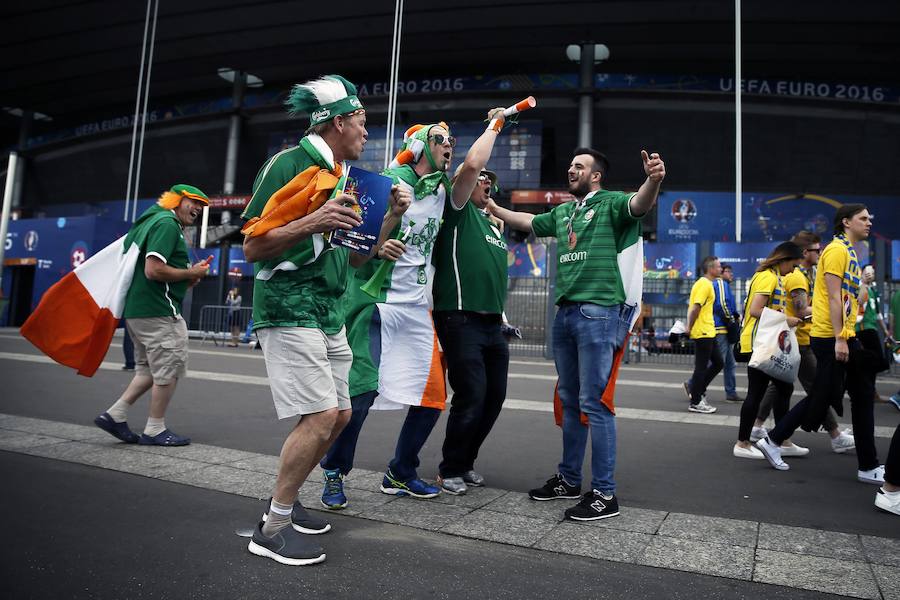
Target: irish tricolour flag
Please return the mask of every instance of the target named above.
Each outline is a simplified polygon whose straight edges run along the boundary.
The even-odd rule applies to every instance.
[[[55,284],[44,294],[37,308],[21,328],[22,335],[49,357],[62,364],[77,370],[78,374],[90,377],[96,372],[108,350],[115,330],[123,313],[127,293],[131,283],[139,253],[139,247],[131,232],[111,244],[86,261]]]

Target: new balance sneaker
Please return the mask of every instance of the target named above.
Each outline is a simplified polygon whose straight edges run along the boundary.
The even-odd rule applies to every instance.
[[[421,479],[415,478],[404,482],[395,478],[389,469],[385,474],[380,488],[383,493],[393,495],[406,496],[406,495],[421,499],[429,499],[438,496],[441,492],[441,488],[427,483]]]
[[[845,432],[840,432],[836,438],[831,439],[831,446],[834,453],[844,453],[855,449],[855,439],[853,435]]]
[[[880,485],[884,484],[885,465],[881,465],[873,469],[865,471],[859,470],[858,473],[858,479],[860,482]]]
[[[614,494],[609,497],[605,497],[600,493],[595,490],[591,490],[584,495],[579,503],[573,507],[566,509],[565,513],[565,517],[572,520],[581,521],[589,521],[603,519],[617,516],[620,514],[617,499]]]
[[[763,459],[765,458],[759,450],[752,445],[746,448],[742,447],[737,444],[733,448],[733,456],[740,458],[753,459]]]
[[[718,408],[711,406],[704,397],[695,405],[690,403],[688,410],[694,412],[705,414],[711,414],[716,412]]]
[[[293,528],[300,533],[313,535],[326,533],[331,530],[331,525],[325,520],[315,516],[310,515],[297,499],[293,505],[291,517],[291,523]],[[270,497],[266,505],[266,509],[262,517],[263,522],[267,521],[269,508],[271,505],[272,498]]]
[[[337,510],[347,507],[348,501],[343,489],[343,476],[337,468],[333,470],[324,470],[324,485],[321,502],[326,509]]]
[[[900,491],[890,492],[885,491],[882,486],[876,493],[875,502],[874,501],[876,507],[884,511],[898,515],[900,515]]]
[[[484,477],[480,474],[473,470],[468,470],[463,475],[463,479],[465,483],[471,486],[477,487],[481,487],[485,485],[485,481]]]
[[[768,436],[768,432],[765,427],[753,427],[751,431],[750,437],[750,441],[754,443]]]
[[[768,461],[773,468],[784,471],[789,470],[790,466],[781,459],[781,447],[771,442],[767,436],[756,442],[756,446]]]
[[[466,483],[462,477],[453,477],[445,478],[438,476],[437,479],[437,483],[443,491],[453,495],[464,495],[467,491],[467,487]]]
[[[577,499],[581,497],[580,486],[573,486],[567,483],[563,477],[557,473],[552,477],[540,488],[533,489],[528,492],[529,497],[533,500],[542,501],[558,499]]]
[[[308,565],[323,562],[326,557],[324,550],[305,536],[291,528],[286,527],[271,537],[265,536],[262,532],[262,522],[260,522],[254,531],[247,549],[254,555],[270,558],[282,564],[294,566]]]
[[[809,449],[805,447],[799,446],[793,443],[789,445],[781,445],[781,456],[786,457],[800,457],[805,456],[809,454]]]

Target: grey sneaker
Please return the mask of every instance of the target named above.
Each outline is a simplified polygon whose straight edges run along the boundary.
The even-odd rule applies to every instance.
[[[308,565],[323,562],[326,557],[324,550],[307,537],[290,527],[286,527],[271,537],[265,536],[261,531],[262,521],[257,526],[248,545],[248,549],[252,554],[269,558],[282,564],[294,566]]]
[[[463,474],[463,479],[466,484],[476,487],[480,487],[485,485],[485,481],[483,476],[473,470],[469,470]]]
[[[753,427],[751,431],[750,438],[750,442],[754,443],[768,436],[768,430],[764,427]]]
[[[834,453],[845,453],[851,450],[855,449],[855,440],[854,436],[845,432],[840,432],[837,438],[833,438],[831,441],[831,446]]]
[[[695,405],[689,405],[689,411],[694,412],[706,414],[711,414],[716,412],[718,408],[711,406],[704,397],[700,402]]]
[[[467,487],[466,483],[462,477],[457,477],[443,478],[438,475],[437,482],[442,490],[452,495],[464,495],[467,491]]]
[[[291,523],[293,528],[300,533],[313,535],[326,533],[331,530],[331,525],[325,520],[316,516],[310,515],[302,505],[299,500],[296,500],[293,505],[291,517]],[[266,504],[266,509],[262,516],[262,521],[265,522],[268,517],[268,512],[272,500],[271,496]]]

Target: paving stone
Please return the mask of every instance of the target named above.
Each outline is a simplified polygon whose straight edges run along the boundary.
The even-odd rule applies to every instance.
[[[509,514],[517,514],[558,523],[563,519],[565,508],[574,505],[577,501],[554,500],[548,501],[535,501],[530,499],[527,494],[521,492],[509,491],[483,507],[484,509]]]
[[[155,478],[166,479],[173,475],[202,468],[205,464],[194,461],[138,452],[131,452],[118,445],[113,446],[80,442],[64,442],[46,446],[41,446],[24,449],[23,452],[36,456],[40,456]]]
[[[64,443],[70,440],[66,439],[17,431],[0,429],[0,449],[14,451],[24,448],[53,444]]]
[[[12,416],[4,422],[3,428],[79,441],[100,441],[115,440],[112,436],[93,425],[79,425],[46,420],[15,416]]]
[[[227,465],[232,467],[272,475],[277,475],[279,466],[279,457],[266,455],[256,455],[256,456],[229,463]],[[311,476],[308,481],[312,479]]]
[[[205,465],[200,469],[182,473],[174,474],[166,478],[167,480],[205,489],[210,489],[263,500],[269,498],[276,479],[271,474],[257,473],[224,465]]]
[[[808,556],[758,549],[756,553],[756,562],[753,579],[758,582],[863,598],[880,599],[880,595],[870,567],[865,563],[824,557]]]
[[[861,541],[868,561],[872,563],[900,567],[900,539],[895,539],[872,536],[861,536]]]
[[[732,545],[752,547],[756,547],[758,526],[757,522],[681,513],[669,513],[659,529],[659,534],[671,537],[688,540],[706,541],[723,545]]]
[[[668,514],[668,512],[620,506],[620,516],[592,521],[571,522],[577,526],[613,529],[649,534],[656,534]]]
[[[437,503],[426,500],[420,500],[406,497],[393,501],[360,513],[359,516],[374,520],[404,525],[429,530],[438,530],[471,511],[466,508]]]
[[[884,600],[900,600],[900,568],[890,566],[874,564],[870,566],[874,572]]]
[[[179,458],[212,464],[232,463],[238,461],[256,458],[260,455],[254,453],[238,450],[202,444],[193,443],[187,446],[171,447],[132,444],[125,446],[128,450],[168,456],[174,458]]]
[[[466,494],[460,495],[454,495],[443,492],[432,501],[455,506],[459,506],[474,509],[480,508],[490,503],[501,496],[507,493],[507,491],[494,488],[484,487],[469,487]]]
[[[507,514],[484,510],[477,510],[458,518],[440,530],[443,532],[473,538],[527,547],[533,545],[553,528],[554,524],[548,521],[514,514]]]
[[[322,511],[326,513],[335,513],[354,516],[374,509],[397,499],[395,496],[366,490],[346,489],[348,500],[348,506],[343,509],[337,510],[326,509],[321,503],[321,496],[323,488],[322,483],[308,480],[302,487],[298,495],[301,502],[305,507]]]
[[[379,492],[382,481],[385,473],[361,469],[354,469],[348,475],[344,477],[344,483],[345,487],[370,491]],[[323,481],[324,474],[319,474],[319,481]]]
[[[560,553],[576,555],[617,562],[636,563],[642,555],[653,537],[649,534],[611,529],[586,527],[572,522],[564,522],[557,525],[533,547]]]
[[[644,565],[737,579],[750,580],[753,573],[753,564],[754,552],[752,548],[734,545],[729,545],[657,535],[653,537],[643,555],[639,558],[638,563]]]
[[[865,561],[861,544],[857,535],[806,528],[794,527],[765,523],[760,523],[758,548],[795,554],[816,556],[857,561]]]

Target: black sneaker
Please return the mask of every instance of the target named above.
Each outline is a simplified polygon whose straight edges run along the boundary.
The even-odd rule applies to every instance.
[[[294,566],[308,565],[323,562],[326,557],[324,550],[308,538],[288,526],[270,537],[264,535],[261,529],[263,524],[261,521],[257,526],[248,545],[248,549],[252,554],[270,558],[282,564]]]
[[[292,527],[300,533],[307,534],[322,534],[331,530],[331,525],[326,520],[309,514],[298,500],[293,503],[291,518]],[[270,497],[266,505],[265,513],[262,516],[263,523],[267,520],[268,512],[271,505],[272,498]]]
[[[579,521],[589,521],[603,519],[617,516],[620,514],[617,499],[614,494],[609,500],[596,492],[592,490],[585,494],[577,505],[566,510],[565,515],[566,518]]]
[[[581,497],[580,487],[572,486],[565,481],[560,474],[556,474],[547,481],[541,488],[533,489],[528,492],[529,497],[533,500],[542,501],[558,499],[577,499]]]

